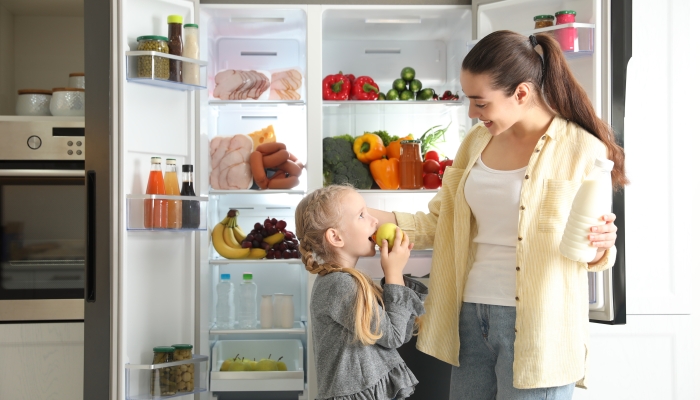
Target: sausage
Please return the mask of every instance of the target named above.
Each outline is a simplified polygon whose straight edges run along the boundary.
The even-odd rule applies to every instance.
[[[286,177],[286,175],[285,171],[281,170],[277,170],[269,179],[270,180],[276,179],[280,177]]]
[[[295,163],[290,160],[288,160],[277,168],[287,173],[291,176],[300,176],[302,172],[302,169]]]
[[[260,152],[264,155],[268,155],[276,152],[280,150],[286,150],[286,146],[284,143],[276,142],[267,142],[269,143],[264,143],[257,146],[256,151]]]
[[[267,189],[268,185],[268,180],[263,162],[263,157],[262,153],[256,150],[251,153],[249,161],[253,177],[257,185],[262,189]]]
[[[280,150],[268,155],[263,155],[263,164],[265,168],[275,168],[284,163],[289,159],[289,154],[287,150]]]
[[[296,176],[291,176],[284,178],[280,178],[274,179],[269,181],[269,189],[290,189],[297,186],[299,183],[299,178]]]
[[[304,168],[304,164],[295,156],[291,153],[289,153],[289,159],[297,165],[302,169]]]

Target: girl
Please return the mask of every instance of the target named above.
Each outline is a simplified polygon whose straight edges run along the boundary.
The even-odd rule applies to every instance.
[[[452,167],[445,171],[441,189],[429,205],[430,214],[412,214],[371,211],[381,222],[396,222],[420,248],[434,247],[430,278],[431,294],[426,301],[426,312],[417,346],[420,350],[452,364],[451,399],[571,399],[575,383],[585,388],[588,347],[588,271],[602,271],[613,266],[616,256],[614,214],[602,215],[600,225],[591,227],[588,241],[599,250],[594,260],[588,263],[570,261],[559,253],[558,246],[576,192],[598,157],[614,160],[613,183],[618,188],[626,184],[623,150],[616,144],[612,129],[596,115],[588,96],[572,74],[557,41],[547,34],[526,37],[510,31],[497,31],[483,38],[468,54],[462,64],[461,85],[469,100],[469,117],[479,119],[459,148]]]
[[[422,302],[427,294],[427,288],[420,283],[403,277],[402,273],[413,247],[405,234],[402,241],[396,240],[390,253],[386,239],[381,245],[381,265],[385,275],[381,287],[355,268],[359,257],[375,256],[375,244],[371,238],[378,226],[378,221],[368,212],[363,198],[350,186],[329,186],[310,193],[298,205],[295,216],[297,235],[300,239],[302,258],[309,273],[318,274],[313,287],[310,304],[311,323],[318,382],[318,398],[344,400],[403,399],[412,394],[417,381],[395,349],[411,339],[415,318],[424,313]],[[401,231],[397,227],[397,239]]]

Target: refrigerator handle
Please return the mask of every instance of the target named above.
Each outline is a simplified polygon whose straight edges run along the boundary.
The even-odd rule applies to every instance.
[[[96,302],[96,172],[90,169],[86,174],[87,200],[87,232],[86,236],[87,244],[85,284],[85,302]]]

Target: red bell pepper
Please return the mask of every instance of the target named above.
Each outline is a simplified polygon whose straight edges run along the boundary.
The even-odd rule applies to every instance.
[[[353,85],[356,79],[355,75],[351,74],[344,74],[344,77],[348,79],[351,85]],[[341,73],[342,75],[342,72]]]
[[[374,82],[372,78],[368,76],[361,76],[356,78],[353,84],[351,95],[352,100],[377,100],[379,94],[379,90],[378,85]]]
[[[351,89],[351,82],[341,73],[337,74],[329,75],[324,78],[322,83],[323,89],[323,100],[348,100]]]

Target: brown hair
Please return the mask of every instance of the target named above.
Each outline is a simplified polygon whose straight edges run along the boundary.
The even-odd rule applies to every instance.
[[[475,74],[486,74],[491,77],[494,89],[502,90],[509,96],[514,93],[518,85],[524,82],[530,83],[545,102],[547,106],[564,118],[577,124],[603,142],[607,148],[609,157],[614,163],[612,174],[613,186],[618,189],[629,183],[625,173],[624,158],[624,151],[616,142],[612,128],[597,116],[594,108],[582,87],[572,73],[558,42],[551,35],[544,33],[535,35],[536,43],[523,35],[510,31],[496,31],[482,38],[465,58],[461,68]],[[542,50],[542,57],[536,50],[534,44],[539,45]]]
[[[374,344],[382,335],[377,322],[372,330],[372,320],[379,321],[379,303],[383,305],[382,288],[377,285],[367,276],[355,268],[341,268],[336,262],[336,255],[333,247],[326,242],[325,234],[328,229],[340,227],[342,217],[341,198],[350,190],[354,190],[352,186],[338,185],[331,185],[314,191],[303,198],[297,207],[295,213],[296,233],[300,241],[300,250],[304,264],[309,273],[323,275],[335,272],[347,272],[357,281],[358,289],[355,301],[354,338],[364,345]]]

